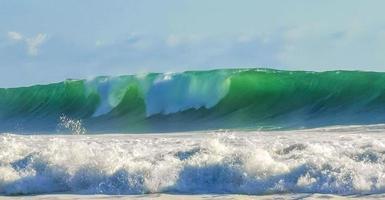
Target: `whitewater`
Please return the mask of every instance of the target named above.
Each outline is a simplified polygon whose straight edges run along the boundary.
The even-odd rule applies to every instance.
[[[121,198],[126,199],[266,199],[340,198],[345,197],[385,198],[385,109],[385,73],[376,72],[346,71],[313,72],[264,69],[220,69],[208,71],[193,71],[177,73],[152,73],[137,75],[99,77],[81,80],[68,80],[52,84],[0,89],[0,198],[89,199]]]
[[[24,135],[4,134],[0,136],[0,195],[58,194],[93,194],[130,195],[164,193],[169,194],[234,194],[255,195],[303,193],[315,193],[345,195],[358,195],[377,194],[385,192],[385,140],[382,134],[385,129],[385,125],[376,125],[372,126],[347,126],[291,131],[248,132],[226,131],[164,134],[84,135]]]

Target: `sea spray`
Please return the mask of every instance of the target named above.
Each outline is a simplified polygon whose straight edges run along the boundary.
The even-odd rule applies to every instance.
[[[64,115],[62,115],[61,117],[60,115],[60,120],[59,127],[62,128],[66,129],[66,130],[71,132],[72,134],[77,135],[85,134],[86,133],[86,129],[83,127],[82,122],[80,119],[72,119]]]

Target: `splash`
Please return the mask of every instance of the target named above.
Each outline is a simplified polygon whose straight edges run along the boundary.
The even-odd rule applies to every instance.
[[[72,119],[64,115],[63,115],[61,116],[60,117],[60,121],[59,126],[68,130],[73,134],[75,135],[79,135],[84,134],[86,133],[86,129],[83,127],[82,122],[81,120],[77,119]]]

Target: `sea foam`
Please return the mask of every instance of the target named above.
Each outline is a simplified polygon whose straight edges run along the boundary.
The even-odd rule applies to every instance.
[[[36,135],[28,136],[5,134],[0,135],[0,194],[9,195],[55,193],[94,194],[126,194],[167,193],[202,194],[207,193],[234,194],[309,193],[355,194],[366,194],[381,193],[385,191],[385,140],[381,135],[383,127],[359,126],[280,132],[234,132],[186,133],[163,135],[97,135],[93,136],[81,135]]]

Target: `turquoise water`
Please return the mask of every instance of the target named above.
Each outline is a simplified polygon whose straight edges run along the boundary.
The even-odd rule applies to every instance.
[[[158,73],[112,77],[99,77],[89,80],[67,80],[63,82],[29,87],[0,89],[0,130],[16,132],[41,132],[64,131],[62,119],[72,120],[81,124],[89,133],[118,132],[160,132],[223,129],[259,130],[308,128],[333,125],[374,124],[385,122],[385,73],[353,71],[310,72],[298,71],[283,71],[268,69],[221,69],[209,71],[194,71],[164,74]]]

